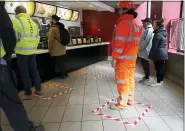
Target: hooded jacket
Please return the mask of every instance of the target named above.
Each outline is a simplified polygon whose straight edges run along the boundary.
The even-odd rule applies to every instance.
[[[146,30],[142,33],[139,43],[139,48],[138,57],[142,58],[146,60],[148,60],[148,57],[152,46],[153,32],[154,31],[152,25],[148,25],[145,29]]]
[[[66,53],[66,46],[64,46],[60,43],[59,39],[60,41],[60,33],[59,28],[64,28],[64,25],[62,23],[59,23],[52,25],[49,31],[48,39],[49,47],[49,51],[51,56],[58,56],[65,55]]]
[[[160,28],[154,31],[154,36],[152,42],[152,46],[150,54],[152,58],[152,60],[156,61],[161,60],[166,60],[168,59],[168,55],[166,47],[167,36],[167,32],[165,28],[163,27]]]

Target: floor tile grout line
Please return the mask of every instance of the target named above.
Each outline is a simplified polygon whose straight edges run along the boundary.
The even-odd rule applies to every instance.
[[[71,94],[71,92],[70,90],[69,94],[70,92],[69,97],[66,103],[66,104],[62,117],[59,127],[58,131],[60,131],[60,130],[64,117],[68,104]],[[73,86],[75,81],[73,81],[72,88]]]
[[[159,99],[167,105],[168,105],[171,110],[173,110],[178,116],[178,113],[172,108],[171,107],[168,103],[164,102],[166,101],[160,98]],[[157,96],[158,96],[155,92],[151,91]]]
[[[105,128],[104,127],[103,118],[101,117],[102,128],[103,130],[104,131]],[[100,105],[100,101],[99,92],[97,92],[98,94],[99,105]],[[96,80],[96,84],[98,88],[98,86],[97,79]],[[97,72],[95,72],[95,73],[97,77]],[[101,110],[100,111],[101,113]]]
[[[108,83],[112,93],[113,97],[115,97],[111,87],[109,81]],[[119,114],[122,120],[123,120],[123,117],[120,111],[119,110]],[[126,125],[124,123],[125,130],[127,131]],[[116,84],[116,86],[117,86],[117,85]]]
[[[163,121],[168,127],[172,130],[170,127],[159,114],[154,108],[153,109]],[[143,120],[145,124],[148,128],[149,130],[149,128],[146,123],[144,119]],[[145,100],[150,104],[151,104],[147,99]],[[154,92],[153,93],[157,96]]]
[[[167,93],[169,95],[175,100],[181,104],[181,101],[175,98],[175,96],[168,91],[165,87],[161,87],[163,88],[159,88],[161,89]],[[150,90],[155,94],[152,89]]]
[[[53,99],[52,99],[51,103],[49,105],[47,110],[45,114],[41,120],[40,124],[44,122],[43,121],[45,117],[52,105],[52,101],[53,102],[55,98]],[[57,93],[61,90],[60,89],[59,87],[57,92],[56,90],[56,94]],[[52,80],[53,82],[53,79]],[[62,82],[63,84],[63,81]],[[49,88],[48,87],[48,89],[49,89]]]
[[[82,112],[81,125],[80,131],[82,131],[83,127],[83,121],[82,123],[83,119],[84,107],[85,94],[85,85],[84,86],[84,92],[83,101]],[[85,83],[86,85],[86,77],[85,79]],[[86,71],[87,73],[87,68]]]
[[[27,113],[27,114],[35,107],[39,100],[38,96],[37,98],[36,96],[37,99],[35,103],[34,103],[32,107]],[[48,88],[43,92],[44,94],[48,89]],[[22,102],[24,102],[23,100]],[[24,104],[23,103],[23,105],[24,105]]]

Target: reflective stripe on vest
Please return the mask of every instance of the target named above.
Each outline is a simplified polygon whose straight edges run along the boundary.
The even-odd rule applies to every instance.
[[[124,42],[128,42],[136,40],[137,41],[139,41],[140,38],[138,37],[131,37],[127,38],[120,36],[116,36],[115,35],[114,40],[119,40]]]
[[[121,99],[128,99],[128,95],[121,94],[121,96],[120,94]]]
[[[120,60],[125,59],[137,59],[137,56],[121,56],[117,59],[122,59]]]
[[[135,41],[133,40],[139,41],[139,37],[133,37],[132,34],[133,26],[132,28],[132,23],[128,20],[123,20],[128,23],[130,27],[130,30],[129,37],[127,38],[120,36],[115,36],[115,40],[119,40],[124,42],[128,42]],[[133,59],[137,59],[137,56],[130,56],[124,55],[126,56],[121,56],[117,59],[123,60],[124,59],[131,59],[129,60]],[[137,32],[139,32],[139,28],[135,25],[134,27],[134,31]]]
[[[123,80],[117,80],[117,84],[124,84],[126,82]]]
[[[17,36],[20,38],[38,38],[39,36],[39,32],[37,30],[37,35],[30,34],[26,34],[23,22],[20,18],[18,18],[16,19],[20,22],[23,32],[24,33],[21,33]]]
[[[14,49],[19,50],[36,50],[38,48],[31,47],[25,48],[27,47],[17,47]]]
[[[132,34],[132,23],[128,20],[123,20],[128,23],[130,27],[130,33],[128,38],[127,38],[120,36],[116,36],[115,35],[114,40],[119,40],[125,42],[129,42],[134,40],[139,41],[139,37],[133,37]],[[134,31],[137,32],[139,32],[139,28],[135,25],[134,27]]]
[[[131,91],[129,94],[129,100],[133,100],[134,98],[134,91]]]
[[[5,65],[7,65],[7,63],[3,58],[3,57],[6,53],[3,46],[1,38],[0,39],[0,64]]]
[[[122,49],[114,48],[113,52],[114,51],[120,53],[124,52],[123,51]]]

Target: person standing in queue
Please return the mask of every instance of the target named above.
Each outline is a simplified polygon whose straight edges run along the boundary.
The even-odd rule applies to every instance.
[[[56,15],[53,15],[52,17],[51,24],[51,28],[50,28],[48,37],[49,49],[50,54],[55,64],[54,67],[54,71],[59,78],[64,79],[69,76],[67,72],[65,63],[66,55],[66,46],[62,43],[61,39],[65,39],[67,38],[63,38],[61,37],[61,33],[60,31],[65,29],[63,24],[59,22],[60,18]]]
[[[16,46],[15,51],[17,57],[17,61],[21,76],[22,81],[24,85],[25,93],[23,100],[31,100],[32,98],[32,93],[31,89],[32,85],[31,79],[32,80],[34,85],[36,89],[34,92],[35,95],[42,95],[41,88],[40,77],[37,68],[36,61],[36,57],[37,47],[40,40],[39,31],[38,27],[35,22],[31,19],[29,14],[27,14],[26,8],[23,6],[17,6],[15,10],[16,14],[15,19],[12,20],[13,26],[16,33],[17,38],[17,42]]]
[[[145,18],[144,20],[140,20],[143,22],[144,31],[145,30],[141,36],[139,43],[139,46],[138,57],[140,57],[142,66],[144,71],[145,76],[138,82],[141,83],[148,82],[150,79],[150,66],[148,57],[152,46],[153,32],[154,31],[152,25],[152,20],[149,18]]]
[[[135,69],[138,50],[138,46],[140,34],[140,30],[138,26],[135,24],[134,20],[137,16],[137,14],[134,10],[134,5],[132,1],[122,1],[118,3],[118,7],[120,16],[116,24],[115,31],[113,36],[112,47],[113,47],[112,58],[113,58],[112,65],[115,69],[115,77],[117,84],[118,94],[119,92],[118,104],[114,105],[111,105],[110,109],[115,110],[119,110],[127,108],[128,106],[134,104],[134,94],[135,82],[134,75]]]
[[[157,82],[154,83],[149,86],[153,87],[158,87],[162,86],[163,82],[164,74],[164,65],[165,63],[168,59],[168,53],[166,47],[167,36],[167,32],[165,28],[163,23],[164,21],[164,19],[162,18],[159,20],[154,21],[154,26],[153,24],[154,30],[154,37],[152,42],[152,46],[151,50],[150,55],[154,63],[156,71]]]
[[[43,125],[36,126],[31,122],[29,120],[23,105],[18,95],[18,93],[16,89],[16,80],[11,69],[10,68],[7,63],[8,60],[11,59],[12,54],[16,45],[16,38],[14,30],[10,19],[4,7],[4,1],[0,1],[0,28],[0,108],[4,111],[11,126],[14,130],[15,131],[44,131],[44,129]]]

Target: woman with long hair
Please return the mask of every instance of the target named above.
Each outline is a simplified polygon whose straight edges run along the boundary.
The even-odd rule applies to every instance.
[[[165,28],[163,22],[164,24],[164,19],[162,18],[159,20],[154,21],[154,26],[153,24],[154,31],[154,35],[152,43],[152,46],[150,54],[151,57],[154,62],[155,67],[156,71],[157,82],[150,85],[150,86],[154,87],[158,86],[162,86],[163,82],[164,74],[164,65],[166,61],[167,59],[168,61],[168,55],[166,47],[167,37],[167,32]]]

